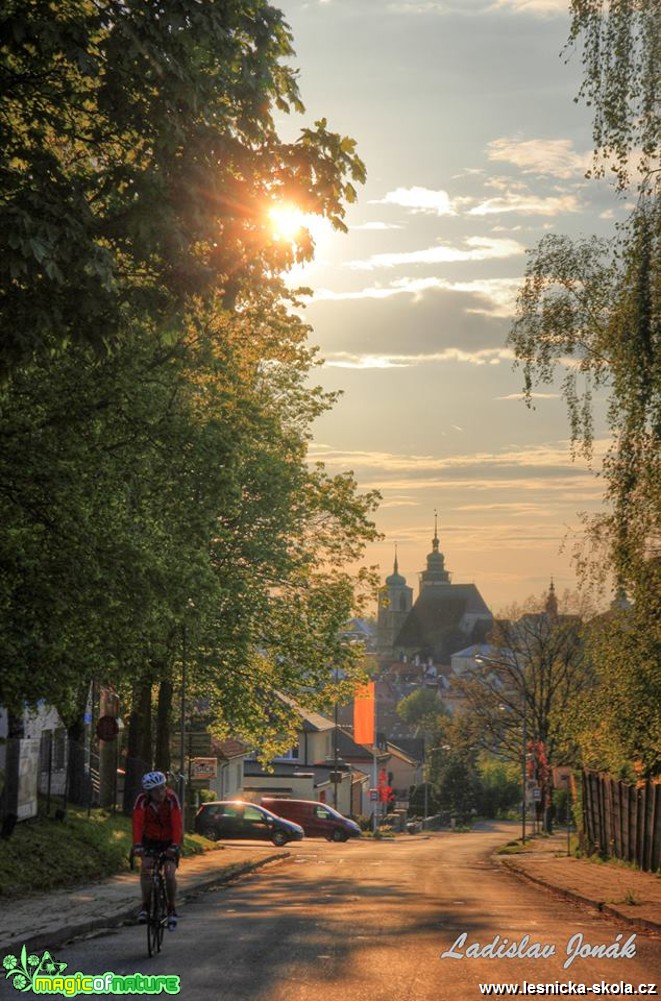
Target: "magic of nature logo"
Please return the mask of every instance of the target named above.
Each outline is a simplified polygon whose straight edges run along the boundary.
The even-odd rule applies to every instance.
[[[19,956],[8,954],[2,961],[6,979],[10,980],[15,990],[44,995],[61,995],[68,997],[83,995],[116,994],[122,995],[167,994],[178,994],[180,990],[180,977],[175,975],[147,975],[139,973],[121,975],[110,972],[94,975],[88,975],[80,972],[65,974],[67,964],[56,960],[48,950],[41,955],[28,953],[24,945]]]

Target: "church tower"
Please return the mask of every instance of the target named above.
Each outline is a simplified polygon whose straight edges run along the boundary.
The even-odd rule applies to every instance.
[[[421,573],[420,588],[421,594],[426,588],[450,584],[450,576],[449,572],[445,570],[444,561],[444,554],[439,551],[439,543],[437,523],[437,515],[435,511],[434,536],[432,542],[432,551],[427,557],[427,569]]]
[[[553,578],[551,578],[549,589],[545,604],[545,612],[548,619],[555,622],[558,618],[558,603]]]
[[[397,549],[395,546],[395,555],[393,573],[386,578],[385,586],[380,589],[379,596],[377,626],[377,655],[386,658],[394,656],[393,651],[396,638],[410,611],[412,606],[413,589],[407,585],[406,580],[398,571]]]

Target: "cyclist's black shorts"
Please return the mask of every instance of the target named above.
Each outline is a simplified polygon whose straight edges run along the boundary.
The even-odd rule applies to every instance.
[[[150,851],[159,852],[165,852],[172,846],[172,842],[154,839],[143,836],[142,842],[142,846]],[[178,867],[178,856],[171,860],[174,861],[176,866]]]

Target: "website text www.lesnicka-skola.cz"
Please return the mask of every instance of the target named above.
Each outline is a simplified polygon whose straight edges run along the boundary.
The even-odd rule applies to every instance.
[[[623,981],[611,982],[605,980],[589,984],[583,984],[572,981],[562,982],[558,981],[542,983],[524,981],[520,984],[502,983],[487,983],[479,985],[480,995],[513,995],[526,996],[539,995],[558,996],[579,995],[618,996],[658,996],[657,985],[652,983],[631,984]]]

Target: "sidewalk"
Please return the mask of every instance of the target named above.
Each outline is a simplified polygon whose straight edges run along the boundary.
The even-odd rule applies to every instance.
[[[0,955],[26,946],[28,952],[54,948],[72,938],[134,920],[139,909],[140,899],[138,870],[99,883],[3,902],[0,912]],[[268,864],[288,857],[290,852],[270,846],[252,846],[248,847],[220,846],[205,853],[181,860],[177,875],[178,887],[178,905],[197,893]]]
[[[548,837],[537,837],[527,842],[525,851],[518,854],[498,856],[507,868],[517,875],[530,880],[547,890],[596,909],[641,930],[661,932],[661,876],[632,869],[624,865],[600,863],[593,861],[568,857],[566,834],[558,832]]]

